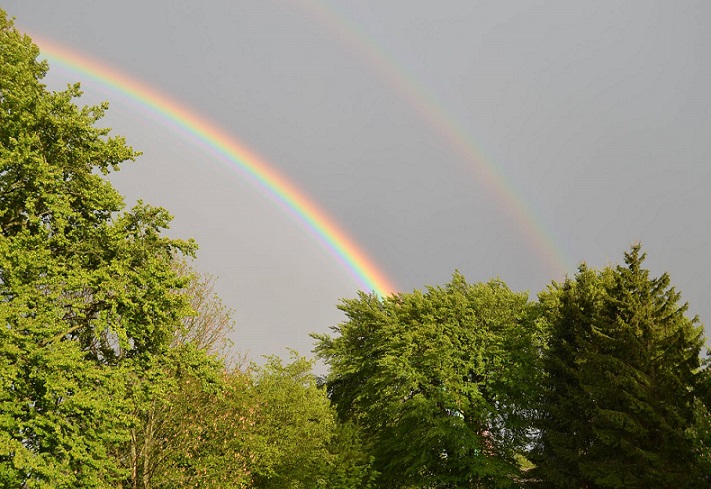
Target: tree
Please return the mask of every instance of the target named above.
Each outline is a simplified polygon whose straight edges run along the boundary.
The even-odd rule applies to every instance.
[[[684,315],[689,305],[680,303],[680,294],[675,291],[666,273],[654,279],[642,266],[645,256],[637,244],[625,256],[625,265],[597,273],[582,266],[575,278],[552,290],[543,301],[552,306],[547,314],[551,325],[551,342],[545,358],[548,380],[542,405],[541,434],[536,460],[538,464],[537,475],[551,487],[700,487],[698,460],[688,434],[693,427],[700,382],[700,350],[703,344],[702,329],[696,318],[690,319]]]
[[[374,489],[378,473],[372,468],[373,458],[367,453],[360,429],[351,422],[340,422],[333,413],[336,426],[331,439],[327,447],[329,454],[327,459],[328,465],[326,473],[319,482],[318,489]]]
[[[249,393],[250,379],[248,375],[238,370],[227,372],[221,363],[206,360],[205,352],[189,344],[172,349],[154,365],[144,365],[132,391],[134,423],[131,430],[131,438],[122,448],[120,458],[130,470],[125,487],[148,489],[184,487],[205,488],[234,488],[251,487],[248,443],[255,424],[255,406]]]
[[[82,95],[78,84],[59,92],[48,92],[41,82],[48,68],[46,62],[37,62],[38,50],[28,37],[20,34],[0,10],[0,321],[0,407],[0,485],[7,487],[116,487],[127,473],[111,454],[129,437],[130,407],[126,401],[126,378],[135,364],[164,354],[182,318],[191,311],[186,297],[177,292],[187,283],[171,266],[177,254],[192,255],[195,244],[161,236],[171,218],[165,210],[140,203],[133,209],[125,212],[123,199],[103,176],[137,155],[120,137],[109,137],[109,130],[96,127],[107,105],[78,108],[72,101]]]
[[[188,300],[193,311],[190,315],[183,318],[182,327],[175,331],[172,346],[178,346],[190,343],[199,349],[215,355],[224,362],[229,363],[235,360],[234,353],[230,351],[233,346],[230,336],[234,331],[235,324],[233,318],[234,311],[225,306],[222,300],[215,291],[216,277],[206,273],[200,273],[185,260],[176,260],[173,265],[178,275],[189,278],[188,283],[180,291]]]
[[[262,489],[292,489],[305,488],[342,489],[366,489],[370,487],[371,474],[369,457],[362,452],[358,434],[347,426],[338,426],[334,412],[324,390],[317,385],[315,376],[311,372],[313,363],[292,352],[291,362],[285,365],[278,357],[269,357],[266,365],[256,370],[254,375],[253,394],[256,405],[256,421],[254,425],[254,435],[250,440],[251,463],[250,468],[254,474],[254,487]]]
[[[500,281],[470,285],[458,272],[448,285],[384,298],[361,293],[357,299],[344,300],[340,308],[346,313],[347,321],[332,329],[341,336],[314,335],[317,341],[316,353],[331,366],[326,386],[342,420],[352,421],[363,430],[364,438],[370,442],[375,469],[381,473],[378,483],[385,487],[515,487],[519,471],[516,455],[522,451],[529,439],[527,424],[537,383],[535,363],[540,340],[527,295],[512,292]]]
[[[595,401],[584,388],[580,372],[586,357],[592,350],[594,320],[604,304],[607,289],[612,281],[612,269],[606,269],[600,273],[582,264],[574,280],[568,279],[562,284],[552,284],[548,290],[539,294],[540,313],[550,327],[548,344],[543,356],[543,366],[546,373],[544,395],[539,406],[538,428],[542,431],[531,459],[538,465],[534,471],[534,478],[543,480],[552,487],[586,487],[586,482],[579,471],[579,461],[582,454],[586,453],[593,440],[592,428],[589,422]]]
[[[706,474],[706,481],[711,483],[711,369],[709,369],[709,362],[711,359],[707,351],[703,369],[700,373],[699,387],[694,407],[694,420],[693,424],[687,431],[688,437],[693,447],[694,454],[701,473]]]
[[[251,376],[233,366],[229,349],[232,344],[228,337],[234,326],[230,311],[214,292],[215,277],[199,273],[182,259],[171,264],[179,276],[188,277],[190,281],[179,291],[190,303],[194,313],[183,318],[170,340],[170,347],[164,354],[136,360],[128,382],[133,422],[130,431],[131,437],[115,455],[130,474],[124,486],[133,488],[204,487],[248,487],[252,478],[247,467],[248,457],[247,441],[253,430],[256,402],[250,394]]]

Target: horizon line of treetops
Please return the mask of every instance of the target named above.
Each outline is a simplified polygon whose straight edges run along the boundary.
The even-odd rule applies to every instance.
[[[140,202],[130,210],[105,176],[139,155],[124,140],[97,126],[107,106],[79,107],[80,85],[50,93],[42,83],[48,67],[29,37],[22,35],[0,9],[0,320],[0,486],[11,488],[357,488],[698,488],[711,486],[711,383],[702,327],[664,273],[654,278],[645,267],[641,245],[632,245],[620,265],[594,269],[582,264],[574,275],[539,292],[535,299],[509,289],[501,280],[470,284],[457,272],[447,284],[384,297],[363,292],[339,304],[346,318],[328,334],[313,334],[316,355],[330,368],[323,379],[312,374],[313,363],[293,352],[290,361],[271,356],[264,366],[248,365],[233,353],[231,313],[213,291],[214,280],[190,267],[197,244],[164,236],[170,217],[166,210]]]

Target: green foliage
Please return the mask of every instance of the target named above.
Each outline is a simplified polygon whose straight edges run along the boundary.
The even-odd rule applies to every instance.
[[[707,352],[703,370],[700,372],[696,398],[694,405],[694,422],[687,430],[686,434],[691,444],[701,473],[704,474],[711,474],[711,370],[708,368],[710,359]]]
[[[20,34],[0,9],[0,421],[0,487],[47,488],[166,488],[191,487],[365,489],[376,487],[409,488],[516,487],[525,482],[544,487],[700,487],[711,468],[711,370],[699,363],[703,327],[685,316],[687,308],[665,274],[651,279],[638,245],[625,255],[626,266],[595,271],[581,266],[576,276],[541,293],[537,305],[499,281],[471,285],[458,272],[447,285],[385,298],[364,294],[340,304],[348,320],[333,329],[339,336],[317,335],[317,354],[331,366],[325,389],[316,382],[310,361],[294,355],[288,364],[271,357],[264,367],[243,372],[228,365],[232,316],[212,290],[213,280],[193,272],[181,257],[194,255],[195,244],[163,236],[171,218],[165,210],[140,203],[130,210],[104,176],[139,154],[98,124],[108,106],[78,107],[79,84],[51,94],[41,82],[48,68],[29,38]]]
[[[201,488],[250,487],[251,478],[248,470],[245,443],[254,421],[252,414],[254,410],[248,395],[249,380],[247,376],[237,371],[229,373],[222,371],[221,365],[206,357],[205,352],[186,344],[159,358],[160,364],[142,366],[136,369],[136,387],[132,394],[135,422],[132,428],[130,441],[123,447],[121,458],[130,470],[131,475],[126,485],[132,487],[137,483],[142,487],[158,488],[197,487]]]
[[[230,313],[212,291],[212,280],[193,273],[179,257],[193,254],[195,244],[163,237],[171,217],[166,211],[140,203],[130,211],[124,211],[123,199],[103,176],[137,155],[120,137],[109,137],[109,130],[96,127],[107,105],[79,108],[72,102],[82,94],[78,84],[51,94],[40,81],[48,69],[46,62],[36,62],[39,50],[0,13],[0,301],[0,452],[0,487],[56,488],[91,487],[171,488],[176,487],[251,487],[253,477],[259,487],[369,487],[372,471],[355,430],[338,426],[324,390],[316,386],[310,363],[298,358],[286,366],[274,359],[252,374],[226,370],[228,338],[233,326]]]
[[[583,487],[584,483],[579,473],[578,462],[580,455],[586,451],[592,437],[592,430],[589,422],[590,412],[593,408],[593,401],[583,388],[579,373],[584,356],[591,350],[593,319],[594,313],[602,309],[606,288],[612,281],[611,271],[597,272],[582,265],[574,280],[567,280],[562,284],[554,284],[539,296],[541,311],[551,330],[549,344],[544,356],[544,365],[546,373],[545,392],[540,408],[541,418],[539,422],[543,435],[539,442],[539,451],[543,451],[532,458],[538,464],[534,473],[554,487]]]
[[[0,11],[0,262],[0,349],[2,361],[0,365],[0,485],[7,487],[115,487],[125,473],[112,454],[129,435],[126,375],[131,369],[130,359],[164,353],[180,319],[190,311],[187,299],[176,292],[186,282],[170,266],[176,253],[192,253],[195,245],[160,236],[170,219],[166,211],[141,204],[129,212],[123,211],[123,199],[102,176],[137,155],[121,138],[108,137],[109,130],[95,127],[106,106],[78,108],[72,101],[81,94],[78,84],[62,92],[48,93],[41,81],[48,67],[35,60],[39,52],[28,37],[20,35]]]
[[[128,487],[157,488],[188,487],[250,487],[251,476],[247,468],[248,451],[246,445],[254,425],[254,402],[249,392],[251,379],[245,372],[227,369],[226,349],[229,342],[227,336],[234,328],[230,312],[212,290],[213,280],[210,276],[198,273],[181,260],[170,264],[179,276],[189,278],[188,282],[179,292],[192,306],[193,314],[185,317],[173,331],[169,347],[162,354],[133,356],[124,361],[133,367],[126,381],[131,402],[130,438],[115,454],[129,475],[124,484]]]
[[[266,365],[256,370],[253,391],[257,406],[257,417],[249,449],[255,459],[251,468],[254,473],[255,488],[295,489],[304,488],[368,488],[371,475],[369,458],[361,451],[357,434],[352,428],[344,427],[339,428],[325,390],[317,386],[315,377],[311,372],[313,363],[292,353],[292,361],[285,366],[278,357],[270,357]]]
[[[513,293],[500,281],[471,285],[456,273],[451,282],[444,287],[429,287],[426,293],[417,291],[381,299],[373,295],[361,294],[357,299],[345,300],[341,306],[349,320],[334,329],[340,336],[317,335],[317,353],[332,367],[327,380],[330,395],[342,419],[352,421],[362,429],[375,457],[375,468],[381,473],[379,485],[389,487],[472,487],[483,484],[489,487],[513,486],[519,471],[515,456],[528,443],[527,421],[535,394],[537,350],[541,343],[526,294]]]
[[[317,487],[321,489],[370,489],[376,487],[375,483],[378,473],[372,468],[373,457],[369,455],[365,449],[360,430],[351,422],[340,423],[336,418],[336,425],[330,442],[327,447],[329,454],[327,459],[328,465],[328,470],[319,483]]]
[[[698,414],[699,354],[703,342],[702,331],[696,320],[684,317],[688,305],[679,303],[680,295],[672,288],[667,273],[655,279],[641,266],[645,257],[635,245],[625,256],[626,265],[597,272],[582,266],[575,278],[551,289],[541,296],[541,302],[547,306],[546,316],[551,328],[550,346],[544,360],[548,378],[541,408],[541,435],[534,459],[538,466],[534,475],[552,487],[698,487],[700,483],[698,465],[688,433],[694,426],[694,414]]]
[[[21,307],[19,298],[0,306],[0,321],[7,326],[0,331],[0,380],[2,387],[0,394],[0,487],[111,487],[120,470],[107,451],[124,437],[123,423],[127,420],[120,369],[107,367],[88,360],[76,341],[48,341],[63,330],[63,308],[37,301],[30,307]]]

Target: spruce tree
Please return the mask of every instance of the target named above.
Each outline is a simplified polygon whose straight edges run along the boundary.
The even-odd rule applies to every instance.
[[[542,317],[549,328],[549,342],[543,356],[543,367],[545,372],[544,393],[539,411],[538,425],[541,430],[537,445],[531,456],[537,466],[533,473],[533,479],[546,481],[546,487],[584,487],[584,480],[579,467],[579,458],[589,450],[593,436],[591,426],[589,422],[594,405],[593,401],[582,385],[581,371],[584,365],[584,358],[592,349],[593,324],[604,302],[606,291],[606,282],[610,283],[610,269],[600,273],[582,264],[574,279],[567,279],[563,284],[554,284],[539,296]]]
[[[573,281],[558,289],[547,301],[550,306],[547,315],[551,325],[550,347],[544,356],[548,382],[541,410],[541,431],[536,460],[539,465],[536,474],[545,487],[608,487],[612,488],[699,487],[700,473],[688,432],[693,427],[695,398],[699,380],[702,329],[697,320],[686,317],[687,304],[682,304],[666,273],[650,279],[650,272],[642,267],[645,255],[637,244],[625,256],[625,265],[593,275],[583,266]],[[599,285],[592,288],[587,286],[593,276]]]
[[[649,271],[641,266],[646,256],[636,244],[625,256],[625,266],[616,267],[612,288],[596,330],[599,340],[595,350],[599,364],[593,360],[590,365],[598,367],[599,375],[589,368],[588,389],[598,400],[593,418],[595,436],[599,443],[594,446],[583,465],[583,471],[594,481],[604,487],[699,487],[692,447],[685,434],[693,423],[693,407],[699,379],[700,351],[703,344],[702,327],[697,325],[698,320],[685,317],[689,305],[680,303],[680,294],[671,286],[668,273],[652,279]]]

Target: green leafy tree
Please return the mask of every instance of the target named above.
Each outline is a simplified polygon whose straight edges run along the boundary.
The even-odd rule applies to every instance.
[[[372,476],[369,458],[361,449],[358,433],[348,426],[338,426],[335,414],[323,388],[319,387],[312,372],[313,363],[293,353],[291,363],[285,364],[277,357],[270,357],[266,365],[255,370],[253,381],[253,394],[257,408],[254,435],[250,440],[251,462],[250,468],[254,475],[254,487],[262,489],[298,489],[302,488],[345,489],[369,489]]]
[[[255,410],[249,392],[250,378],[240,371],[226,372],[222,364],[206,359],[205,353],[190,344],[173,349],[155,365],[143,365],[132,392],[135,424],[132,428],[130,441],[122,447],[121,459],[130,469],[130,475],[124,486],[134,488],[232,488],[251,487],[251,476],[247,467],[249,454],[247,444],[255,422]]]
[[[459,274],[455,274],[451,282],[443,287],[429,287],[425,293],[398,294],[384,299],[361,293],[358,298],[344,301],[340,308],[346,313],[347,321],[332,329],[340,336],[317,335],[317,354],[331,366],[327,381],[330,396],[343,420],[351,421],[361,428],[374,456],[374,467],[381,474],[377,482],[383,487],[514,487],[520,474],[517,457],[529,440],[528,421],[536,392],[536,361],[541,341],[526,294],[513,293],[500,281],[471,285]]]
[[[132,211],[125,211],[122,197],[102,175],[118,168],[119,164],[138,156],[120,137],[109,137],[109,130],[96,127],[107,106],[79,107],[72,102],[82,94],[77,84],[61,92],[48,92],[41,81],[48,68],[46,63],[37,61],[38,50],[28,37],[20,34],[0,10],[0,321],[0,386],[0,487],[117,487],[126,473],[112,453],[129,437],[130,410],[126,380],[137,361],[165,353],[182,318],[190,312],[189,301],[177,292],[188,282],[171,267],[176,254],[192,254],[195,245],[161,236],[171,217],[164,210],[139,203]]]
[[[583,266],[574,279],[551,291],[543,300],[550,305],[551,341],[545,360],[548,379],[542,406],[541,436],[535,460],[538,464],[536,475],[547,485],[554,487],[609,487],[613,488],[698,487],[701,483],[699,465],[688,431],[694,427],[699,383],[700,361],[699,353],[703,343],[702,327],[684,315],[688,306],[680,303],[680,295],[674,290],[666,273],[654,279],[642,265],[645,257],[637,244],[625,256],[625,265],[595,273]]]
[[[248,487],[251,479],[247,466],[247,440],[253,430],[255,411],[252,397],[249,393],[251,382],[249,374],[227,365],[233,363],[229,350],[232,344],[228,337],[235,327],[230,312],[214,292],[215,279],[209,275],[199,273],[182,260],[172,263],[179,276],[189,277],[189,282],[179,291],[190,303],[194,313],[184,318],[173,333],[169,348],[164,354],[137,358],[128,384],[132,406],[131,438],[116,455],[130,474],[124,486],[134,488],[206,487]]]
[[[357,426],[350,422],[341,423],[336,419],[336,426],[331,439],[327,447],[328,453],[328,469],[323,477],[319,481],[318,489],[369,489],[377,487],[375,483],[378,473],[372,468],[373,458],[366,450],[362,435]]]

